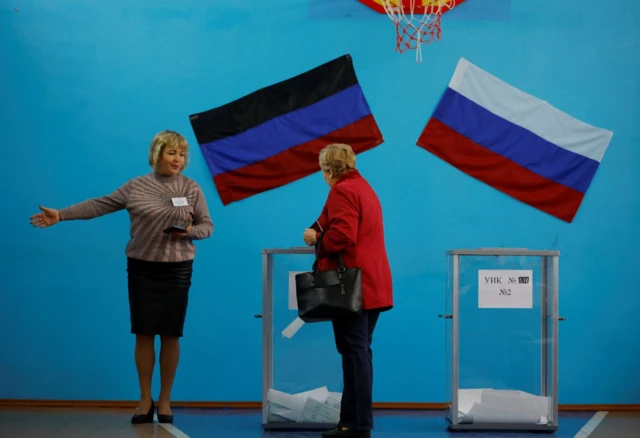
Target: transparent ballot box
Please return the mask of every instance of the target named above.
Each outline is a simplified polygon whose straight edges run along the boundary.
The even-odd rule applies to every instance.
[[[324,322],[305,324],[298,317],[294,276],[298,273],[311,271],[315,258],[314,249],[309,247],[281,249],[263,249],[262,254],[263,265],[262,354],[263,385],[262,390],[262,424],[264,429],[329,429],[338,425],[342,387],[342,373],[341,358],[337,352],[331,322]]]
[[[446,419],[451,430],[518,430],[555,431],[558,426],[557,373],[558,320],[558,293],[559,251],[500,249],[454,250],[447,252],[447,287],[445,321],[446,327],[446,380],[448,396]]]

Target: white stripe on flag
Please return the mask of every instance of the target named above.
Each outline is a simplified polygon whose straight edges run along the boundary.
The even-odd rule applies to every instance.
[[[449,87],[480,106],[510,122],[526,129],[546,140],[560,147],[600,162],[613,136],[613,132],[592,126],[574,118],[550,105],[546,102],[516,88],[483,70],[461,57],[450,83]]]

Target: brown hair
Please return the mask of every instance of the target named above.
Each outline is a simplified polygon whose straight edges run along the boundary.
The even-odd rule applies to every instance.
[[[347,172],[356,169],[356,156],[351,146],[345,144],[335,143],[329,145],[322,149],[319,155],[319,163],[322,170],[331,174],[333,178],[338,178]]]

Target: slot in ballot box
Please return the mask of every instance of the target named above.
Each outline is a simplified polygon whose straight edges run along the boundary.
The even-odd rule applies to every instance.
[[[446,344],[446,383],[448,395],[446,419],[451,430],[520,430],[553,431],[558,429],[558,322],[563,319],[558,316],[559,251],[497,248],[499,249],[454,250],[447,252],[446,310],[444,315]]]
[[[331,322],[305,324],[298,317],[295,287],[295,274],[310,271],[315,259],[314,248],[308,247],[263,249],[262,254],[263,291],[262,316],[262,425],[264,429],[330,429],[336,426],[339,420],[342,385],[342,375],[341,358],[337,352]]]

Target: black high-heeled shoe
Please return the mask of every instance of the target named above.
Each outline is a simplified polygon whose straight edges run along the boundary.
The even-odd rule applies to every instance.
[[[152,423],[153,421],[155,406],[154,402],[152,400],[151,405],[149,411],[145,414],[134,414],[131,419],[131,423],[134,424]]]
[[[160,414],[159,409],[159,405],[158,407],[157,416],[159,424],[160,423],[173,423],[173,415],[171,414]]]
[[[172,424],[173,422],[173,415],[161,414],[160,415],[159,410],[157,414],[159,424],[160,423],[168,423]]]

